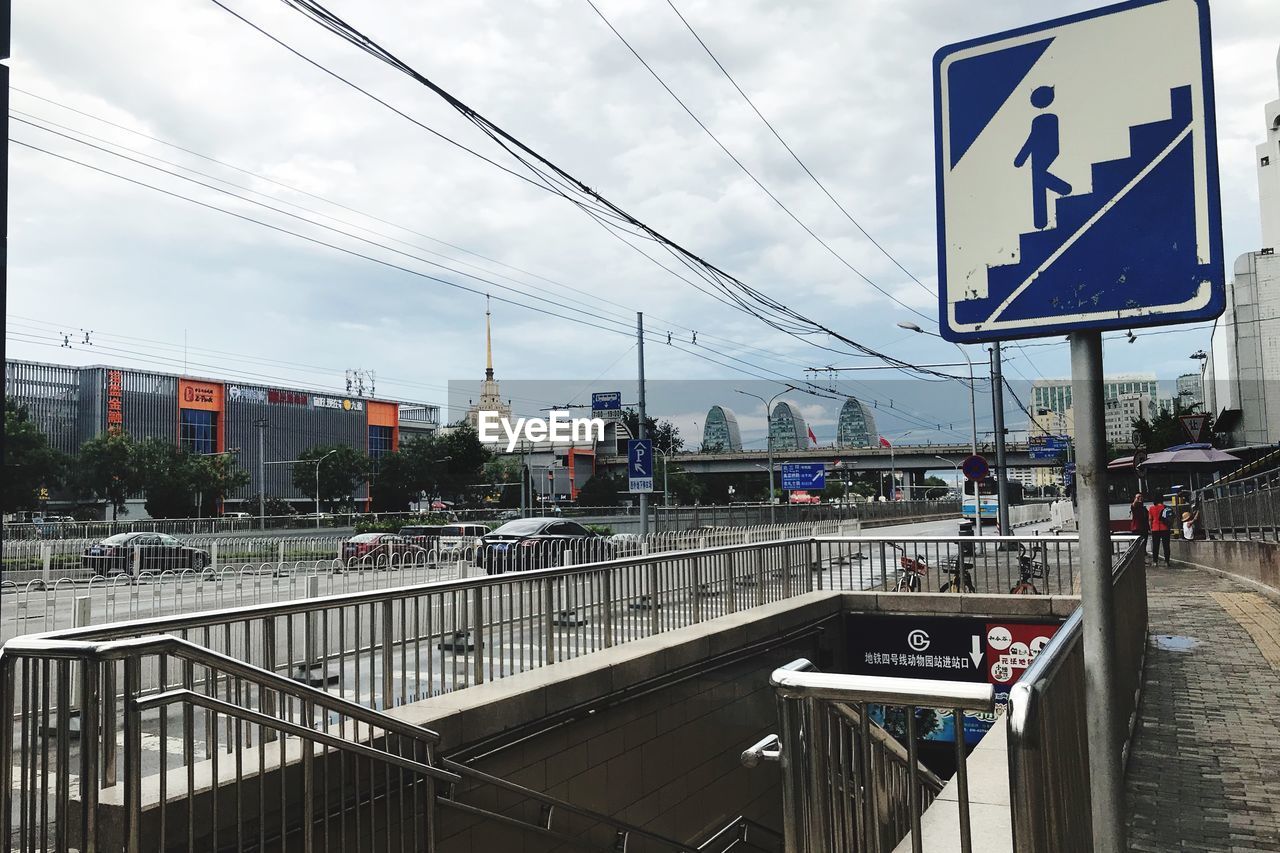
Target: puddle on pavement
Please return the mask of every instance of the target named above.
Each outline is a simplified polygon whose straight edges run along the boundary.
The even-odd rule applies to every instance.
[[[1171,635],[1157,635],[1152,638],[1157,647],[1163,650],[1178,652],[1189,652],[1201,644],[1199,640],[1195,638],[1187,636]]]

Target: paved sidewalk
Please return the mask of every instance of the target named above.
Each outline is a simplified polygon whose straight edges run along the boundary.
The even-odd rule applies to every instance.
[[[1127,777],[1127,805],[1130,816],[1130,847],[1136,851],[1280,851],[1280,606],[1243,584],[1196,569],[1148,567],[1150,636],[1140,717]]]

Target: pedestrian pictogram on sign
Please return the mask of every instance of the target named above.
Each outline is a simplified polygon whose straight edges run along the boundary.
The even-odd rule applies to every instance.
[[[934,56],[941,332],[952,341],[985,341],[1208,319],[1222,313],[1225,296],[1207,0],[1140,0],[945,47]]]

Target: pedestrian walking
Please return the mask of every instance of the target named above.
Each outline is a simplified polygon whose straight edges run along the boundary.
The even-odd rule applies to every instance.
[[[1138,536],[1138,548],[1145,548],[1150,525],[1148,512],[1142,492],[1134,495],[1131,508],[1130,532]]]
[[[1172,528],[1176,521],[1176,516],[1173,509],[1165,505],[1161,498],[1157,496],[1148,511],[1149,521],[1149,533],[1151,540],[1151,555],[1153,565],[1159,563],[1159,551],[1163,548],[1166,566],[1170,566],[1170,540]]]

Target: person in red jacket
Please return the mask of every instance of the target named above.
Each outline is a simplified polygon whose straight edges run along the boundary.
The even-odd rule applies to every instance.
[[[1163,547],[1166,566],[1170,566],[1170,543],[1171,531],[1175,518],[1173,510],[1165,505],[1161,498],[1157,496],[1148,511],[1151,543],[1151,554],[1153,566],[1159,563],[1159,550]]]

